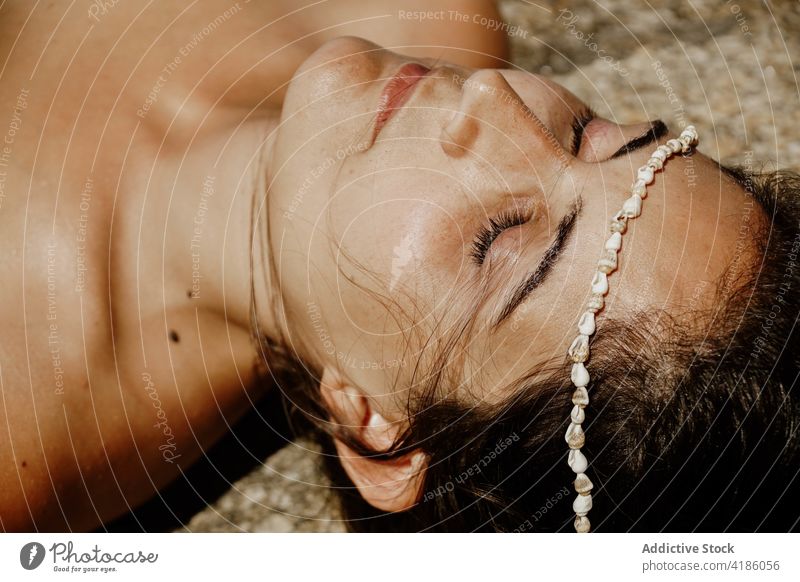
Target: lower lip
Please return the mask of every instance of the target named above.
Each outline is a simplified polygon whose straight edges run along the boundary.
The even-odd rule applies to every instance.
[[[377,117],[375,123],[373,135],[373,141],[383,127],[395,112],[407,102],[411,95],[413,87],[425,76],[430,73],[430,69],[418,63],[408,63],[400,68],[397,72],[386,84],[380,96],[377,111]]]

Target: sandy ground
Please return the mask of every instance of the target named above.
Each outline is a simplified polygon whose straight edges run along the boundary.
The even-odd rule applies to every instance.
[[[768,7],[749,0],[660,1],[619,0],[556,2],[505,1],[500,6],[508,23],[515,66],[552,77],[592,105],[601,115],[626,123],[659,117],[680,127],[682,120],[696,124],[702,136],[701,150],[722,161],[800,169],[800,117],[798,75],[800,64],[800,2],[774,0]],[[251,459],[247,473],[235,480],[222,471],[215,472],[216,491],[204,496],[192,489],[205,507],[193,515],[178,516],[171,527],[181,531],[343,531],[334,500],[318,468],[318,453],[308,442],[287,443],[272,454]]]

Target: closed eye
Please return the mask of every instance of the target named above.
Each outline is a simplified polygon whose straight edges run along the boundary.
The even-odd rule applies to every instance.
[[[531,216],[519,208],[513,208],[502,212],[496,216],[490,218],[487,223],[483,225],[479,228],[472,245],[471,257],[478,266],[483,265],[487,254],[494,240],[507,229],[523,224],[529,220]]]

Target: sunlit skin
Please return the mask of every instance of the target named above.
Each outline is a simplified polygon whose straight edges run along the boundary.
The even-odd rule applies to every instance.
[[[462,68],[426,58],[419,61],[432,69],[411,88],[412,94],[375,135],[374,125],[383,89],[409,59],[360,39],[346,38],[327,43],[305,61],[290,85],[271,154],[269,207],[271,240],[292,347],[321,373],[323,394],[338,423],[357,430],[361,440],[377,449],[386,448],[401,430],[415,381],[424,380],[433,354],[467,320],[472,322],[447,370],[449,396],[493,402],[509,395],[508,386],[528,372],[548,374],[562,364],[583,308],[608,229],[608,222],[627,196],[638,167],[645,164],[657,142],[618,156],[619,149],[651,128],[651,122],[623,126],[598,118],[585,127],[578,152],[572,152],[573,122],[587,107],[562,86],[522,71]],[[698,312],[711,308],[723,272],[733,283],[753,262],[751,241],[766,219],[741,186],[723,174],[714,161],[698,152],[690,157],[672,157],[649,188],[643,215],[631,222],[599,321],[627,317],[640,310],[656,310],[700,322]],[[424,454],[411,453],[404,468],[368,462],[337,441],[344,468],[369,502],[385,511],[407,508],[419,497]],[[574,226],[548,276],[500,326],[492,327],[508,298],[544,256],[559,225],[570,212],[577,212]],[[483,266],[471,261],[473,242],[481,224],[515,205],[529,220],[502,233],[490,246]],[[342,158],[346,159],[328,168],[321,160]],[[382,489],[386,482],[402,482],[408,486]],[[660,141],[678,136],[676,127]]]
[[[621,126],[599,118],[587,126],[577,157],[570,152],[573,118],[586,106],[564,88],[541,77],[514,70],[474,70],[423,59],[434,70],[419,81],[405,105],[392,116],[373,144],[368,140],[381,88],[407,58],[358,39],[340,39],[323,46],[303,64],[290,86],[272,156],[270,202],[273,252],[280,267],[283,295],[298,344],[319,365],[337,367],[308,316],[307,301],[317,304],[336,347],[353,364],[341,366],[343,373],[390,412],[398,410],[388,397],[390,373],[362,370],[361,362],[407,362],[400,369],[401,379],[419,355],[413,342],[408,353],[400,351],[412,329],[423,339],[446,336],[449,324],[474,307],[475,300],[486,287],[492,289],[477,315],[477,331],[469,340],[466,379],[478,374],[472,383],[476,398],[495,399],[503,394],[502,388],[531,367],[562,360],[589,293],[589,286],[608,231],[608,219],[621,207],[637,171],[657,145],[680,133],[677,127],[658,142],[612,160],[606,158],[648,129],[649,123]],[[711,304],[715,282],[733,259],[741,225],[752,229],[760,219],[743,189],[721,174],[716,163],[699,152],[688,158],[672,157],[649,188],[642,216],[631,222],[601,319],[619,317],[638,309],[705,308]],[[493,332],[488,328],[513,290],[542,257],[559,222],[579,201],[580,209],[573,232],[546,280]],[[482,268],[470,261],[470,249],[478,226],[514,203],[531,214],[530,221],[506,231],[494,241]],[[326,158],[361,142],[367,145],[313,180],[297,204],[297,186]],[[358,288],[362,287],[398,303],[396,313]]]
[[[88,530],[147,500],[189,466],[246,411],[269,383],[256,382],[258,354],[250,338],[251,243],[249,233],[254,187],[261,173],[266,138],[278,123],[287,84],[302,62],[325,42],[343,35],[356,35],[406,48],[412,56],[434,56],[478,67],[500,66],[506,54],[505,37],[474,24],[455,27],[385,17],[396,9],[394,2],[304,1],[230,2],[95,3],[88,0],[54,5],[6,1],[0,9],[3,66],[0,107],[4,136],[16,114],[22,121],[4,158],[0,232],[4,245],[0,381],[0,530]],[[199,282],[196,290],[192,243],[202,194],[210,175],[213,183],[199,241]],[[460,9],[500,18],[489,2],[460,2]],[[403,3],[410,10],[430,9],[431,1],[410,0]],[[260,330],[273,335],[278,326],[266,316]],[[48,299],[48,273],[54,278],[54,304]],[[79,252],[87,271],[77,280]],[[275,292],[260,288],[259,297],[270,301]],[[202,31],[219,18],[212,35]],[[14,113],[22,94],[25,107]]]
[[[222,1],[191,6],[166,1],[150,12],[124,2],[91,19],[84,6],[29,14],[27,4],[4,4],[0,24],[4,38],[17,39],[0,86],[0,119],[11,119],[21,88],[27,89],[26,106],[9,161],[0,216],[4,246],[3,277],[2,399],[0,451],[0,523],[4,530],[93,528],[146,500],[199,457],[261,394],[250,324],[251,282],[260,307],[259,331],[275,339],[282,338],[320,377],[322,394],[334,415],[375,447],[387,446],[403,423],[411,373],[418,361],[424,374],[435,344],[450,335],[453,322],[468,316],[474,323],[452,375],[454,383],[469,381],[467,398],[495,401],[521,373],[562,360],[585,299],[611,215],[620,207],[634,174],[657,144],[604,161],[650,124],[623,126],[599,119],[587,125],[577,157],[571,151],[573,121],[586,105],[558,84],[522,71],[498,70],[509,56],[502,32],[432,21],[424,24],[384,18],[392,3],[339,1],[304,10],[299,2],[247,3],[169,72],[155,99],[147,101],[153,86],[192,36],[232,6]],[[644,308],[700,308],[710,303],[713,283],[734,257],[741,226],[759,222],[744,192],[704,156],[700,153],[670,160],[649,190],[643,214],[629,227],[601,321]],[[369,502],[383,509],[402,509],[415,501],[425,460],[421,455],[383,465],[359,459],[340,444],[344,465]],[[488,327],[511,292],[541,259],[561,219],[579,204],[574,229],[545,281],[494,332]],[[374,135],[380,95],[397,69],[412,61],[433,69],[411,91],[409,98]],[[513,205],[531,219],[496,238],[482,267],[472,257],[474,238],[483,223]],[[271,234],[251,266],[253,199]],[[500,18],[490,2],[461,2],[458,8]],[[82,287],[75,278],[79,255],[87,267]],[[271,257],[280,277],[271,281],[263,256]],[[56,386],[53,344],[57,351],[61,386]],[[200,236],[196,230],[201,198],[205,206]]]

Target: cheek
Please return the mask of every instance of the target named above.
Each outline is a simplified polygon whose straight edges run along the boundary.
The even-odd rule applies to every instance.
[[[441,206],[429,201],[400,199],[376,202],[369,206],[361,205],[361,209],[340,209],[341,215],[350,218],[342,225],[341,246],[349,256],[355,258],[375,275],[382,292],[394,295],[410,294],[417,299],[425,299],[428,294],[441,295],[443,285],[453,286],[458,271],[466,266],[461,264],[466,235],[454,214]]]
[[[336,207],[336,216],[342,218],[337,235],[342,251],[337,260],[336,287],[341,294],[342,304],[348,319],[373,334],[385,334],[389,329],[406,334],[439,319],[461,304],[458,299],[459,282],[466,267],[463,257],[463,240],[466,235],[453,213],[430,201],[396,199],[360,204],[358,195],[347,199],[353,206],[341,204]]]

